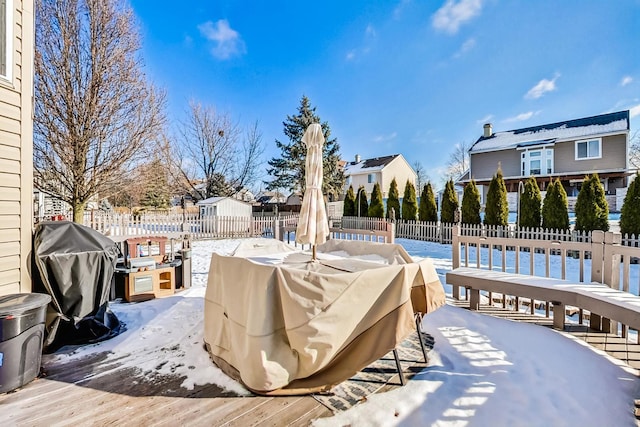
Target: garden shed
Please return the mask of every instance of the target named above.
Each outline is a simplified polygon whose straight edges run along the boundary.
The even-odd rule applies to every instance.
[[[252,217],[252,205],[246,202],[229,197],[212,197],[200,201],[196,204],[199,208],[201,218],[208,217],[224,216],[231,217]]]

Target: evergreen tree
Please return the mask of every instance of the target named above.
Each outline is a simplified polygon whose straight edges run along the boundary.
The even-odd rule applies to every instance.
[[[148,208],[161,209],[167,209],[170,205],[170,193],[166,169],[160,160],[156,158],[150,163],[142,167],[145,184],[143,193],[140,201],[141,205]]]
[[[508,224],[508,215],[509,213],[507,199],[507,192],[502,173],[501,168],[498,168],[497,172],[491,180],[487,194],[486,206],[485,210],[484,225],[505,226]]]
[[[455,191],[454,184],[451,178],[446,184],[443,194],[441,204],[441,222],[446,223],[455,223],[455,213],[459,206],[457,193]]]
[[[416,193],[414,185],[410,180],[407,180],[405,187],[404,195],[402,203],[402,220],[417,220],[418,203],[417,205]]]
[[[384,207],[382,198],[382,194],[380,189],[380,185],[376,182],[373,187],[370,204],[368,208],[368,216],[374,218],[383,218],[384,212]]]
[[[540,191],[535,177],[531,176],[524,184],[524,193],[520,196],[519,219],[519,223],[520,227],[531,228],[539,228],[541,223],[541,204],[542,200]]]
[[[608,231],[609,227],[608,220],[608,215],[609,211],[608,206],[602,185],[597,174],[585,177],[578,195],[575,207],[576,221],[575,230],[580,231],[587,231],[599,230]]]
[[[283,122],[284,128],[284,134],[289,138],[288,142],[275,141],[277,146],[281,151],[281,157],[275,157],[268,161],[269,167],[266,172],[274,179],[266,183],[269,190],[285,188],[291,191],[305,191],[305,163],[307,150],[302,138],[308,126],[314,123],[320,123],[322,128],[325,139],[323,147],[323,181],[322,192],[332,200],[336,199],[342,191],[345,179],[342,168],[337,165],[340,159],[339,146],[336,139],[331,137],[330,127],[327,122],[322,122],[320,118],[316,113],[316,107],[311,107],[309,99],[303,95],[298,110],[298,114],[289,117]]]
[[[568,203],[566,192],[558,178],[554,181],[552,180],[547,187],[547,189],[542,208],[542,228],[550,230],[569,230]]]
[[[480,199],[480,193],[473,179],[469,184],[465,186],[463,194],[461,212],[462,210],[462,223],[467,224],[481,224],[480,212],[481,208]]]
[[[639,236],[640,234],[640,173],[637,172],[635,177],[628,187],[621,210],[620,223],[620,230],[623,235],[625,234]]]
[[[391,218],[391,210],[393,207],[395,214],[395,218],[401,218],[401,214],[399,198],[399,193],[397,183],[394,177],[390,183],[389,194],[387,201],[387,212],[386,217]]]
[[[350,185],[345,198],[343,208],[343,216],[355,216],[355,203],[356,197],[352,186]]]
[[[430,183],[427,183],[423,188],[420,200],[419,219],[422,221],[437,222],[437,206],[432,188]]]
[[[364,186],[360,186],[357,193],[356,198],[355,215],[357,216],[368,217],[368,202],[366,192]]]

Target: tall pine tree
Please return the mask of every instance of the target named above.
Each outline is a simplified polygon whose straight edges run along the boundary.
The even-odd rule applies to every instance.
[[[355,216],[355,201],[356,197],[352,185],[350,185],[345,198],[343,208],[343,216]]]
[[[368,217],[368,202],[366,192],[364,186],[360,186],[356,196],[355,215],[361,217]]]
[[[638,171],[633,180],[628,187],[621,210],[620,221],[620,230],[623,235],[627,234],[629,235],[640,236],[640,174]]]
[[[402,220],[417,220],[417,212],[418,208],[415,188],[413,183],[409,180],[407,180],[405,187],[404,195],[402,203]]]
[[[524,193],[520,196],[519,219],[518,217],[520,227],[531,228],[539,228],[541,223],[541,204],[542,200],[540,191],[535,177],[531,176],[524,184]]]
[[[382,194],[380,189],[380,185],[376,182],[374,185],[371,196],[371,200],[370,204],[368,208],[368,216],[374,218],[382,218],[384,214],[384,207],[382,198]]]
[[[550,230],[569,230],[568,203],[566,192],[558,178],[554,181],[552,180],[547,187],[546,194],[543,202],[542,211],[542,228]]]
[[[457,194],[455,190],[453,181],[450,179],[446,184],[443,194],[441,204],[441,222],[446,223],[455,223],[455,213],[459,206]]]
[[[509,212],[508,207],[506,185],[505,185],[501,168],[499,168],[490,183],[487,193],[484,224],[498,226],[506,226],[508,223],[508,216]]]
[[[394,208],[394,214],[396,219],[401,218],[401,214],[399,198],[399,193],[397,183],[395,177],[391,180],[389,191],[389,195],[387,199],[387,212],[386,217],[391,219],[391,209]]]
[[[420,200],[419,215],[419,219],[422,221],[437,222],[437,206],[431,184],[427,183],[423,188]]]
[[[330,127],[327,122],[322,122],[320,118],[316,113],[316,107],[312,107],[308,98],[303,95],[296,115],[290,116],[283,122],[285,136],[289,138],[288,142],[275,141],[277,146],[281,151],[281,157],[275,157],[268,161],[269,167],[266,172],[274,179],[265,183],[269,190],[285,189],[304,192],[305,188],[305,162],[307,150],[302,138],[308,126],[314,123],[320,123],[325,139],[323,147],[323,185],[322,192],[329,197],[329,200],[336,200],[341,193],[345,179],[342,168],[337,165],[340,159],[339,146],[336,139],[331,137]]]
[[[481,222],[480,212],[481,208],[480,198],[480,194],[474,180],[471,180],[471,182],[465,186],[463,194],[461,211],[462,215],[461,222],[465,224],[480,224]]]

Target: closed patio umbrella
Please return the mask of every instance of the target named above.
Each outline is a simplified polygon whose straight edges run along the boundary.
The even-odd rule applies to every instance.
[[[308,127],[302,139],[307,148],[305,180],[306,182],[305,192],[302,203],[300,215],[296,231],[296,242],[303,244],[307,243],[312,245],[312,260],[316,260],[316,245],[324,243],[329,233],[328,221],[322,192],[323,174],[323,168],[322,147],[324,142],[324,138],[320,124],[314,123]]]

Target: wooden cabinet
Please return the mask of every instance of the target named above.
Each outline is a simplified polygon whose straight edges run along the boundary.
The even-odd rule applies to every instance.
[[[172,295],[175,293],[175,269],[172,267],[165,267],[151,270],[132,272],[125,275],[124,286],[125,300],[130,302],[146,300],[154,298]]]

